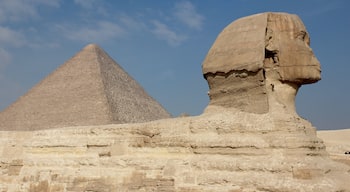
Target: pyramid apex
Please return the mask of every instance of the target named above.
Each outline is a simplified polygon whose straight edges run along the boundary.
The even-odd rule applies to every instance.
[[[87,45],[82,49],[85,50],[89,50],[99,48],[100,50],[100,47],[96,44],[92,43]]]

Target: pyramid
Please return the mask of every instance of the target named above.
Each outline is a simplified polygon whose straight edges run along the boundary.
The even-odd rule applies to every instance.
[[[59,67],[51,74],[35,86],[27,93],[21,97],[14,103],[0,113],[0,130],[33,130],[54,128],[70,126],[78,126],[91,125],[131,123],[143,122],[170,117],[170,115],[162,106],[146,93],[144,89],[131,77],[103,50],[98,46],[94,44],[90,44],[65,63]]]

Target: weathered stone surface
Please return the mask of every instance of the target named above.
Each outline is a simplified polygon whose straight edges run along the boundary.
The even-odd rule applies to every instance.
[[[111,58],[98,46],[94,44],[90,44],[56,70],[33,88],[26,94],[2,112],[0,112],[0,130],[34,130],[68,126],[91,125],[118,123],[128,123],[143,122],[170,117],[170,115],[164,108],[145,92],[143,88],[131,77]]]
[[[265,35],[268,18],[268,14],[264,13],[260,14],[254,15],[238,19],[227,26],[218,36],[208,53],[203,63],[203,74],[229,73],[231,71],[236,70],[234,71],[246,70],[251,72],[255,72],[259,70],[263,67],[263,63],[265,56]]]
[[[289,18],[288,14],[266,13],[237,20],[241,29],[239,34],[247,32],[247,36],[255,37],[255,33],[260,37],[260,30],[264,33],[262,41],[262,55],[256,55],[254,50],[247,51],[255,58],[247,58],[246,63],[252,63],[248,68],[246,64],[231,68],[228,64],[223,64],[224,68],[220,71],[221,63],[217,63],[219,69],[204,74],[209,83],[210,91],[218,91],[203,114],[195,117],[185,117],[152,121],[143,123],[64,127],[57,129],[30,131],[0,131],[0,191],[164,191],[180,191],[203,192],[216,191],[239,192],[282,192],[308,191],[333,192],[350,191],[350,166],[341,162],[332,161],[325,149],[325,145],[316,135],[316,129],[307,121],[299,117],[294,110],[294,97],[301,82],[308,83],[315,81],[318,75],[313,75],[318,66],[309,66],[313,72],[290,72],[285,72],[287,78],[296,77],[296,81],[275,76],[282,67],[265,68],[266,61],[264,51],[266,49],[265,38],[266,27],[262,30],[256,26],[270,22],[269,18]],[[241,99],[242,105],[228,103],[238,101],[229,97]],[[203,70],[212,70],[213,66],[203,64]],[[226,87],[219,84],[224,84],[229,88],[229,92],[221,91]],[[227,59],[234,61],[227,53]],[[239,94],[245,94],[246,101]],[[245,19],[249,22],[245,29]],[[256,93],[250,89],[259,89]],[[254,103],[252,98],[260,100]],[[234,28],[232,34],[237,34]],[[252,43],[249,48],[255,48]],[[237,89],[247,89],[234,92]],[[231,50],[238,50],[235,46]],[[259,82],[264,84],[254,85]],[[305,75],[306,79],[300,79]],[[219,45],[216,49],[221,50]],[[274,87],[269,86],[273,83]]]
[[[329,158],[322,141],[318,139],[311,124],[304,120],[293,116],[288,116],[284,121],[284,125],[279,124],[271,114],[261,114],[247,113],[236,110],[229,110],[221,108],[219,113],[206,113],[200,116],[162,120],[139,124],[104,125],[98,126],[71,127],[30,132],[0,132],[1,144],[0,188],[4,191],[27,191],[39,189],[43,191],[88,191],[205,191],[347,191],[349,186],[348,181],[350,177],[350,167],[344,164],[334,162]],[[19,151],[16,156],[6,156],[8,149]],[[15,174],[10,173],[11,166],[16,166]]]
[[[268,13],[268,19],[266,31],[265,63],[264,63],[266,71],[276,70],[279,76],[278,79],[285,82],[292,82],[298,84],[314,83],[320,80],[320,64],[314,55],[310,47],[310,39],[307,31],[300,18],[296,15],[277,13]]]
[[[203,63],[203,73],[208,82],[210,89],[209,95],[211,100],[209,104],[227,107],[233,107],[248,112],[261,113],[265,113],[269,111],[273,102],[272,96],[277,101],[294,111],[294,97],[299,87],[303,84],[312,83],[320,80],[320,65],[309,46],[310,42],[307,31],[299,17],[295,15],[283,13],[263,13],[242,18],[235,21],[226,27],[218,36]]]

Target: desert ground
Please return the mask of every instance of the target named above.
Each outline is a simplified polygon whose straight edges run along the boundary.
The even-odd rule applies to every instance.
[[[318,137],[322,139],[326,145],[326,149],[330,155],[332,159],[336,160],[337,161],[345,163],[349,165],[350,165],[350,154],[345,154],[345,152],[349,152],[350,150],[350,128],[346,129],[334,130],[323,130],[317,131],[317,133]]]

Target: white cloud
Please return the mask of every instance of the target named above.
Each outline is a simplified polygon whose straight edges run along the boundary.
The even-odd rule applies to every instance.
[[[183,35],[178,34],[170,29],[169,30],[168,26],[158,21],[154,20],[152,22],[155,28],[152,30],[153,34],[154,34],[160,39],[166,40],[168,44],[173,45],[171,46],[176,46],[180,44],[185,40],[187,39],[187,37]]]
[[[6,46],[19,47],[24,45],[25,43],[25,37],[20,33],[9,28],[0,26],[0,42],[1,46]]]
[[[59,0],[0,0],[0,22],[17,21],[25,20],[29,18],[34,18],[39,17],[38,10],[38,6],[41,5],[52,7],[58,7],[60,6],[59,2],[61,1]]]
[[[94,4],[95,5],[97,1],[95,0],[74,0],[74,3],[80,6],[85,9],[90,9],[94,8]]]
[[[11,54],[4,49],[0,47],[0,71],[1,73],[1,69],[5,67],[5,66],[11,62],[12,58]]]
[[[146,28],[146,25],[142,22],[136,20],[130,16],[126,15],[127,14],[123,14],[119,17],[119,21],[125,26],[129,29],[133,29],[135,30],[142,29]]]
[[[108,16],[110,15],[108,11],[107,11],[103,5],[103,2],[100,0],[74,0],[74,3],[79,6],[83,9],[85,10],[83,11],[90,10],[94,10],[94,13],[97,13],[104,16]]]
[[[80,28],[72,27],[61,25],[57,26],[64,34],[68,39],[87,42],[101,42],[124,36],[126,33],[123,28],[118,25],[118,24],[107,21],[99,21],[93,26],[86,26]]]
[[[61,0],[23,0],[21,1],[25,1],[33,5],[37,5],[41,4],[46,6],[57,7],[55,8],[60,7],[60,4]]]
[[[197,13],[196,9],[192,3],[188,1],[183,1],[185,2],[180,2],[175,4],[175,11],[174,15],[175,15],[177,19],[189,27],[193,29],[195,29],[199,30],[202,28],[204,17],[198,13]]]

